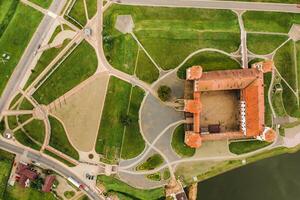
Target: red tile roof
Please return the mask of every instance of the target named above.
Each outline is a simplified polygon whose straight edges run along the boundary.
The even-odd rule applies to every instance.
[[[190,147],[194,148],[198,148],[200,147],[202,143],[202,139],[199,133],[190,132],[186,131],[188,132],[185,132],[185,144],[186,144]]]
[[[42,186],[42,191],[45,192],[50,192],[51,190],[51,188],[56,177],[54,175],[50,175],[46,177],[44,183],[43,188]]]
[[[200,66],[195,66],[188,68],[186,71],[186,79],[189,80],[194,80],[199,79],[202,75],[202,67]]]

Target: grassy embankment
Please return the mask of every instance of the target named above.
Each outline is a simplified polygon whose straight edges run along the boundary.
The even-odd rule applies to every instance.
[[[156,200],[164,197],[165,196],[164,192],[164,188],[159,188],[147,190],[143,190],[135,188],[113,177],[101,175],[97,177],[97,184],[102,184],[105,188],[107,193],[108,192],[115,192],[123,194],[124,196],[129,198],[130,199],[152,200]]]
[[[0,199],[4,199],[5,192],[7,187],[7,182],[9,178],[10,174],[14,159],[14,155],[5,151],[1,150],[0,151]]]
[[[155,154],[147,158],[147,160],[136,167],[137,170],[152,170],[158,167],[162,164],[163,164],[164,160],[160,154]]]

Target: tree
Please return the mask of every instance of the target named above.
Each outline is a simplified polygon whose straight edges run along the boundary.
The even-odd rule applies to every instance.
[[[130,115],[126,115],[122,114],[120,118],[120,120],[123,126],[129,126],[130,125],[132,121],[130,117],[128,116]]]
[[[0,132],[3,132],[5,129],[5,124],[3,119],[0,123]]]
[[[38,178],[34,180],[30,183],[30,187],[34,189],[41,190],[44,183],[44,180],[40,177],[38,177]]]
[[[160,99],[165,102],[166,101],[167,101],[171,98],[171,94],[172,92],[171,88],[165,85],[163,85],[159,87],[157,92]]]

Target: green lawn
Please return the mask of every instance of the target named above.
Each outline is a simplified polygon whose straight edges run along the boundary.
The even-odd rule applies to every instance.
[[[294,50],[294,45],[292,41],[290,41],[278,50],[274,58],[275,65],[282,76],[289,84],[295,91],[298,84],[296,80],[296,70],[299,71],[299,69],[295,69]],[[296,97],[285,83],[282,80],[281,84],[283,89],[283,93],[282,97],[284,106],[287,113],[289,115],[293,117],[300,117],[300,110],[297,104],[297,100]]]
[[[34,119],[33,121],[32,121],[28,124],[24,126],[24,129],[30,137],[34,138],[33,139],[41,144],[43,144],[45,136],[45,126],[43,121]]]
[[[179,126],[174,130],[173,136],[172,134],[172,139],[171,144],[173,149],[179,156],[184,157],[190,157],[194,155],[196,149],[188,147],[184,142],[185,133],[184,129],[184,125],[183,124]]]
[[[194,51],[206,47],[219,48],[229,52],[237,50],[240,43],[239,27],[236,15],[232,12],[228,10],[212,10],[206,9],[184,8],[151,7],[137,6],[113,5],[105,12],[104,19],[104,29],[103,33],[104,39],[104,48],[106,56],[110,62],[114,67],[119,68],[114,59],[116,52],[120,51],[120,47],[129,46],[122,44],[128,42],[123,38],[127,37],[114,28],[115,22],[118,15],[132,15],[135,25],[134,32],[142,44],[159,66],[165,69],[171,69],[176,67],[188,55]],[[136,55],[136,51],[132,51],[124,55],[131,55],[126,57],[130,59],[129,63],[134,63]]]
[[[277,92],[272,95],[272,104],[275,112],[277,116],[282,117],[288,116],[287,115],[287,114],[284,107],[282,96],[283,95],[282,92]]]
[[[21,129],[20,129],[15,132],[14,131],[14,136],[18,142],[19,142],[25,146],[26,146],[39,151],[41,148],[41,146],[36,143],[29,138]]]
[[[51,135],[49,145],[54,148],[63,153],[77,160],[79,159],[79,155],[78,153],[70,143],[68,139],[64,128],[62,124],[58,120],[53,117],[50,116],[49,119],[51,127]]]
[[[138,47],[137,43],[136,42],[132,37],[131,35],[127,34],[115,38],[112,42],[112,43],[111,47],[106,44],[104,44],[104,48],[106,57],[113,67],[124,72],[132,75],[134,72],[135,64],[137,55]]]
[[[272,75],[272,73],[265,73],[264,76],[264,95],[265,99],[264,97],[265,111],[265,122],[266,126],[271,127],[272,125],[272,113],[268,99],[268,91],[270,86]]]
[[[156,200],[165,197],[164,188],[160,188],[145,190],[138,189],[131,186],[113,177],[101,175],[97,177],[97,184],[101,183],[105,187],[107,192],[119,192],[123,194],[125,194],[133,198],[133,199],[150,200]]]
[[[253,53],[263,55],[271,53],[284,42],[289,38],[287,36],[279,35],[258,34],[253,34],[249,33],[248,35],[247,33],[247,46],[249,50]]]
[[[178,69],[177,75],[179,78],[184,79],[186,78],[186,69],[192,66],[196,65],[200,65],[202,66],[204,71],[224,70],[233,69],[239,69],[241,68],[240,64],[236,61],[225,55],[217,52],[202,52],[195,55],[188,60],[187,61],[183,66]]]
[[[63,158],[47,150],[43,150],[45,151],[42,153],[44,153],[65,164],[69,167],[72,167],[77,166],[75,165],[72,163],[71,163]]]
[[[28,0],[31,1],[33,3],[34,3],[46,9],[49,8],[52,2],[52,0]]]
[[[61,96],[68,91],[95,73],[98,64],[97,57],[93,48],[86,41],[82,41],[75,49],[44,83],[33,95],[38,102],[42,104],[49,104],[57,98]]]
[[[52,48],[45,51],[43,53],[39,59],[35,67],[31,72],[30,76],[26,83],[25,88],[25,89],[35,80],[50,63],[64,48],[69,42],[69,40],[66,40],[61,47],[57,48]]]
[[[0,77],[0,95],[1,95],[14,69],[18,63],[20,59],[32,36],[40,22],[43,16],[43,14],[37,11],[30,7],[24,5],[19,3],[16,11],[8,26],[3,34],[0,39],[0,56],[4,53],[8,53],[11,58],[6,64],[0,63],[1,76]]]
[[[73,191],[65,191],[64,194],[64,196],[68,199],[72,198],[75,194],[75,192]]]
[[[96,14],[97,10],[97,0],[86,0],[87,8],[89,19],[90,19]]]
[[[129,110],[128,115],[131,121],[129,125],[127,126],[126,127],[124,138],[122,145],[122,149],[121,156],[124,159],[130,159],[135,157],[139,155],[144,150],[145,146],[145,142],[140,132],[139,123],[139,111],[141,103],[144,97],[145,93],[143,90],[138,87],[133,87],[132,90],[131,100],[129,106]]]
[[[7,184],[7,182],[9,178],[11,170],[12,164],[13,164],[14,156],[13,154],[7,152],[0,149],[0,199],[3,199]]]
[[[296,75],[294,57],[294,50],[293,41],[290,41],[287,43],[278,50],[275,55],[274,60],[275,65],[281,75],[289,84],[292,88],[296,89]]]
[[[127,111],[130,94],[131,88],[131,84],[112,76],[109,81],[109,83],[103,111],[97,140],[96,147],[96,152],[100,154],[104,155],[105,158],[114,162],[119,158],[123,135],[124,131],[124,127],[120,120],[121,116],[126,115]]]
[[[236,142],[232,142],[229,144],[229,148],[231,152],[236,154],[238,155],[246,153],[260,149],[267,146],[272,144],[264,141],[253,140],[255,141],[246,141]]]
[[[5,30],[10,21],[14,14],[16,10],[17,6],[19,2],[18,0],[3,0],[1,1],[0,2],[0,11],[1,9],[0,18],[0,37]]]
[[[252,31],[269,32],[288,33],[293,23],[300,23],[300,14],[287,13],[273,12],[251,11],[247,11],[247,12],[243,14],[243,18],[245,27],[247,31]]]
[[[163,164],[164,160],[160,154],[155,154],[147,158],[147,160],[136,167],[137,170],[152,170],[158,167],[162,164]]]
[[[18,125],[17,119],[16,116],[8,116],[8,125],[11,130],[15,129]]]
[[[83,27],[87,22],[84,6],[84,1],[82,0],[76,0],[75,4],[74,5],[68,15],[75,19],[78,23],[79,22]],[[71,21],[73,23],[73,20],[68,20]],[[75,24],[77,25],[77,23],[74,23]]]
[[[148,83],[152,83],[158,79],[159,75],[159,71],[152,62],[147,56],[145,52],[143,50],[139,50],[138,60],[136,68],[136,75],[139,79],[144,81]]]
[[[56,200],[56,199],[52,193],[46,193],[30,188],[23,188],[21,187],[17,184],[14,185],[16,186],[8,186],[5,195],[5,200],[27,200]]]

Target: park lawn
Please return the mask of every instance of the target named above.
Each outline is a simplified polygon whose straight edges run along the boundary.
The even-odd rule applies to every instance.
[[[206,9],[184,8],[151,7],[139,6],[113,5],[104,13],[104,29],[103,33],[104,39],[104,48],[106,56],[112,64],[112,52],[119,51],[113,43],[120,42],[120,37],[124,37],[121,33],[114,28],[115,23],[118,15],[131,15],[135,24],[134,33],[151,56],[162,69],[170,69],[174,68],[188,55],[194,51],[206,47],[219,48],[230,51],[234,51],[238,49],[240,42],[239,28],[237,18],[235,14],[228,10],[212,10]]]
[[[294,23],[299,24],[300,22],[300,14],[288,13],[273,12],[255,11],[248,11],[243,14],[243,18],[246,31],[250,31],[269,32],[284,33],[288,33],[293,24]]]
[[[296,79],[296,72],[294,56],[294,46],[293,41],[290,41],[287,43],[279,49],[278,50],[275,55],[274,58],[274,63],[277,69],[281,75],[289,84],[295,91],[297,86]]]
[[[26,200],[56,200],[55,196],[51,193],[46,193],[30,188],[23,188],[17,184],[14,185],[16,186],[8,186],[5,195],[5,200],[15,200],[19,199]]]
[[[10,77],[19,61],[31,38],[36,29],[40,22],[43,16],[43,14],[39,12],[28,6],[26,6],[21,3],[19,3],[15,13],[9,24],[0,39],[0,56],[4,53],[8,53],[11,57],[9,61],[5,64],[0,61],[0,68],[1,72],[0,79],[0,95],[1,95]]]
[[[5,151],[1,150],[0,151],[0,199],[3,199],[5,191],[7,186],[7,182],[9,178],[12,166],[14,159],[14,155]]]
[[[62,46],[61,47],[48,49],[45,51],[43,53],[39,59],[36,65],[32,71],[31,69],[31,73],[28,79],[24,88],[26,89],[42,72],[51,62],[65,47],[69,42],[69,40],[65,40]]]
[[[14,131],[14,136],[18,142],[19,142],[23,145],[39,151],[41,148],[41,146],[36,143],[29,138],[21,129],[20,129],[15,132]]]
[[[67,165],[68,167],[72,167],[77,166],[72,163],[59,156],[55,154],[50,151],[46,150],[43,151],[43,152],[48,155]]]
[[[249,50],[250,51],[255,54],[263,55],[271,53],[277,48],[284,42],[288,39],[288,37],[283,35],[278,35],[260,34],[256,34],[248,33],[247,36],[247,46]]]
[[[87,22],[86,15],[84,7],[84,1],[82,0],[76,0],[76,1],[71,10],[68,14],[70,16],[76,20],[76,21],[80,23],[80,25],[85,26],[85,25]],[[73,23],[73,20],[70,21]],[[77,24],[76,22],[75,24]]]
[[[42,6],[41,7],[46,9],[49,8],[52,2],[52,0],[28,0],[31,2],[38,5],[38,6]]]
[[[109,82],[107,93],[105,100],[104,108],[102,114],[98,136],[96,144],[96,152],[103,155],[108,161],[115,162],[119,158],[121,149],[124,130],[124,126],[121,122],[121,116],[126,115],[128,107],[131,90],[131,84],[124,81],[115,77],[111,76]]]
[[[185,35],[182,35],[182,31],[150,31],[140,31],[136,33],[137,36],[154,61],[163,69],[166,70],[172,69],[176,67],[191,53],[197,50],[204,48],[214,48],[226,51],[227,52],[233,52],[237,51],[240,44],[240,34],[237,32],[218,32],[210,31],[206,32],[190,31],[185,33]]]
[[[283,102],[283,100],[282,96],[283,96],[282,92],[278,92],[273,94],[272,95],[272,104],[275,112],[277,116],[282,117],[288,116],[287,115]]]
[[[119,192],[127,195],[134,198],[134,199],[149,200],[156,200],[165,197],[164,187],[146,190],[138,189],[131,186],[111,176],[99,175],[97,178],[97,184],[101,184],[106,188],[106,192]]]
[[[98,65],[97,57],[93,47],[89,45],[86,41],[82,41],[76,48],[53,73],[42,85],[34,94],[33,96],[39,103],[47,105],[73,88],[83,81],[85,80],[95,73]]]
[[[264,141],[255,140],[251,140],[253,141],[246,141],[236,142],[232,142],[229,144],[229,148],[230,152],[231,152],[238,155],[246,153],[260,149],[267,146],[272,144]]]
[[[233,69],[240,69],[241,65],[236,61],[232,59],[226,55],[216,52],[212,52],[210,51],[208,52],[202,52],[197,54],[193,56],[188,60],[179,68],[177,72],[177,76],[182,79],[186,79],[186,69],[192,66],[196,65],[200,65],[202,66],[204,71],[226,70]]]
[[[282,97],[284,108],[287,114],[292,117],[300,118],[300,108],[298,106],[297,98],[294,94],[284,82],[281,82],[282,87],[283,89],[283,93]]]
[[[173,149],[176,153],[177,154],[182,157],[190,157],[194,155],[196,149],[188,147],[184,142],[185,133],[184,129],[184,125],[183,124],[177,127],[176,128],[173,133],[172,138],[171,144]]]
[[[87,8],[89,19],[90,19],[96,14],[97,10],[97,0],[86,0]]]
[[[136,168],[138,171],[143,170],[152,170],[158,167],[162,164],[163,164],[164,160],[160,154],[153,154],[152,156],[148,157],[146,161],[137,166]]]
[[[51,116],[49,118],[51,129],[51,135],[49,145],[59,151],[77,160],[79,159],[79,154],[71,144],[69,141],[64,128],[60,121],[55,118]]]
[[[17,117],[15,116],[9,116],[7,117],[8,119],[8,123],[9,129],[13,130],[14,129],[18,126]]]
[[[136,72],[135,70],[136,75],[139,79],[144,81],[148,83],[152,83],[158,79],[159,75],[159,71],[146,54],[143,50],[139,50],[138,56],[137,60],[138,59],[136,67]]]
[[[35,119],[28,124],[27,124],[23,127],[24,129],[30,137],[41,144],[43,144],[45,136],[45,125],[43,121]]]
[[[107,59],[111,64],[113,67],[128,74],[133,75],[134,71],[137,54],[138,48],[138,46],[136,42],[130,34],[125,34],[127,35],[121,35],[113,39],[112,42],[111,46],[109,45],[104,45],[105,54]]]
[[[128,116],[131,120],[130,125],[126,126],[125,133],[122,145],[122,149],[121,156],[124,159],[130,159],[135,157],[139,155],[144,150],[145,146],[145,142],[140,132],[139,121],[139,111],[141,103],[144,97],[145,93],[142,89],[136,86],[132,88],[131,100],[129,104]]]
[[[264,96],[265,112],[265,122],[266,126],[271,127],[272,125],[272,111],[270,107],[270,105],[268,99],[268,92],[270,85],[272,77],[272,73],[264,73]]]
[[[2,33],[2,28],[5,28],[5,26],[2,26],[9,23],[10,19],[11,18],[7,18],[7,15],[11,16],[12,14],[12,17],[15,11],[14,7],[16,6],[13,6],[14,4],[17,5],[18,3],[18,1],[16,0],[9,1],[7,0],[2,1],[4,0],[0,1],[0,11],[1,9],[0,18],[0,27],[1,25],[0,33],[1,31]],[[12,12],[11,13],[11,14],[8,13]],[[1,33],[0,34],[1,37]]]

